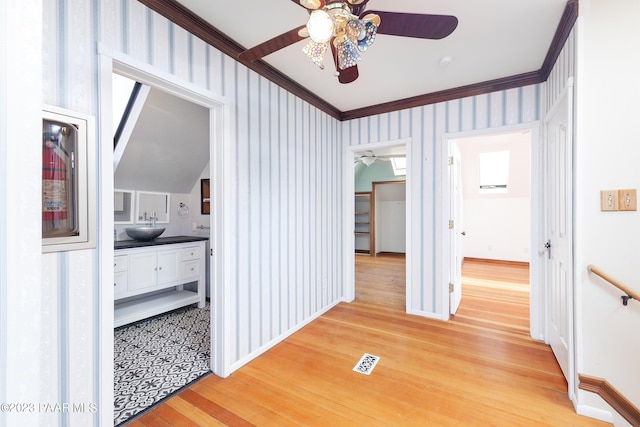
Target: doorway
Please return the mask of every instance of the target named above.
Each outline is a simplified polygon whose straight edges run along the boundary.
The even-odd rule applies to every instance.
[[[539,192],[540,163],[538,135],[538,124],[532,124],[457,135],[446,135],[443,139],[443,152],[447,154],[460,149],[460,179],[463,196],[462,203],[454,203],[455,194],[450,184],[453,179],[452,173],[442,187],[445,203],[443,216],[449,223],[450,236],[447,240],[445,253],[451,254],[444,264],[450,278],[456,275],[454,270],[466,258],[471,258],[510,261],[516,263],[529,263],[530,303],[530,334],[535,339],[543,339],[544,319],[539,297],[542,292],[542,287],[537,279],[540,257],[537,250],[540,231],[538,209],[541,202],[538,198]],[[491,177],[495,182],[486,183],[481,167],[493,172],[505,166],[505,171],[497,177]],[[462,242],[461,255],[458,260],[453,257],[456,237]],[[447,163],[454,167],[456,161],[451,158]],[[452,219],[458,218],[459,225]],[[462,209],[462,216],[457,210]]]
[[[113,140],[114,130],[112,124],[112,74],[117,73],[197,105],[207,108],[209,112],[209,161],[211,173],[212,191],[220,197],[224,197],[224,190],[221,186],[223,161],[222,154],[227,130],[223,121],[227,108],[217,96],[207,91],[188,86],[174,76],[145,66],[136,66],[137,62],[126,55],[99,52],[100,112],[100,136],[103,141]],[[211,308],[210,370],[220,376],[225,376],[223,323],[224,294],[222,261],[224,230],[223,217],[219,202],[209,217],[211,257],[209,256]],[[113,365],[114,313],[113,309],[114,293],[113,287],[103,286],[100,291],[101,318],[99,327],[101,355],[100,360],[100,407],[104,408],[105,417],[109,417],[114,406],[113,392],[114,374]],[[101,175],[100,214],[102,230],[114,230],[113,203],[114,186],[113,181],[113,163],[114,159],[113,146],[109,144],[102,144],[101,159]],[[112,239],[102,239],[100,243],[101,263],[100,279],[103,284],[113,282],[114,272],[113,257],[115,252]]]
[[[355,178],[351,179],[345,179],[344,222],[346,224],[343,245],[345,249],[345,266],[344,271],[345,295],[344,300],[351,303],[355,298],[355,258],[356,246],[355,242],[356,226],[354,221],[355,203],[354,192],[363,190],[356,188],[355,176],[358,154],[367,151],[382,155],[386,152],[404,156],[406,160],[405,169],[405,223],[408,223],[407,215],[411,212],[410,187],[411,183],[409,176],[410,154],[407,149],[411,139],[400,140],[350,146],[345,148],[345,176]],[[405,272],[405,301],[411,287],[410,277],[406,272],[409,263],[407,261],[403,268]],[[406,226],[402,232],[406,245],[407,251],[405,256],[408,261],[410,256],[409,249],[410,235]],[[375,241],[371,248],[373,261],[375,261]]]

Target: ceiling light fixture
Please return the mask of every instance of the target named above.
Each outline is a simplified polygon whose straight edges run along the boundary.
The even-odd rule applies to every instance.
[[[361,158],[362,163],[363,163],[368,167],[374,163],[376,159],[376,158],[372,156],[370,157],[366,156]]]
[[[355,66],[361,59],[359,52],[364,52],[375,40],[376,33],[381,21],[379,16],[375,14],[368,14],[361,19],[352,13],[348,5],[342,2],[329,3],[321,9],[312,10],[306,28],[310,39],[303,49],[304,53],[317,65],[322,69],[325,55],[329,47],[329,43],[333,43],[338,69],[343,70]],[[353,0],[351,4],[357,4],[357,0]]]
[[[329,13],[322,9],[318,9],[311,12],[310,17],[307,23],[307,28],[310,38],[316,43],[325,43],[330,40],[334,33],[334,22]]]

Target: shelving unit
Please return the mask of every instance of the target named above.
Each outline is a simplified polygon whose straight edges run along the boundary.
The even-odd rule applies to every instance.
[[[355,192],[355,211],[354,215],[355,227],[355,252],[361,254],[373,254],[374,230],[374,226],[373,221],[374,217],[373,213],[372,194],[371,192]]]

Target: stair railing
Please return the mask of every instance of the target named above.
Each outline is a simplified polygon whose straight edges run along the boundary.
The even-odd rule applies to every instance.
[[[587,268],[590,272],[600,277],[622,291],[624,295],[621,296],[623,306],[627,306],[629,299],[635,299],[636,301],[640,301],[640,295],[636,293],[632,290],[623,284],[602,271],[594,265],[590,264]]]

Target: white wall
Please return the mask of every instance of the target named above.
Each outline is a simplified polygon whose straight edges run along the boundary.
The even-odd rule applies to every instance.
[[[58,391],[37,386],[43,381],[47,382],[58,373],[55,355],[48,353],[48,344],[59,340],[51,328],[46,328],[47,323],[56,323],[58,319],[50,314],[50,308],[57,298],[54,287],[41,272],[41,201],[42,117],[41,106],[42,40],[40,31],[43,16],[41,0],[26,0],[22,2],[0,0],[0,207],[0,312],[0,403],[35,402],[58,397]],[[1,410],[0,425],[44,425],[52,418],[36,412],[22,413]],[[46,301],[53,296],[54,302]]]
[[[466,234],[463,240],[463,256],[477,258],[526,262],[530,260],[531,233],[530,168],[531,132],[520,132],[468,138],[456,140],[461,157],[463,200],[463,228]],[[478,158],[480,154],[495,151],[510,151],[508,186],[506,193],[484,194],[479,191],[479,163]]]
[[[601,212],[599,208],[599,191],[607,189],[640,188],[638,165],[640,154],[637,99],[640,99],[640,87],[637,72],[640,67],[640,55],[636,44],[640,37],[640,3],[634,0],[582,0],[580,4],[577,94],[576,176],[575,269],[579,328],[578,343],[581,356],[578,361],[578,372],[604,378],[640,408],[640,371],[637,367],[638,354],[640,354],[640,301],[631,301],[627,307],[622,306],[619,292],[610,285],[587,272],[587,264],[594,264],[640,293],[640,278],[637,267],[640,250],[640,212]],[[598,398],[591,394],[580,391],[581,402],[607,407]]]
[[[406,185],[403,183],[399,184],[375,184],[375,247],[376,253],[383,252],[406,253]]]

